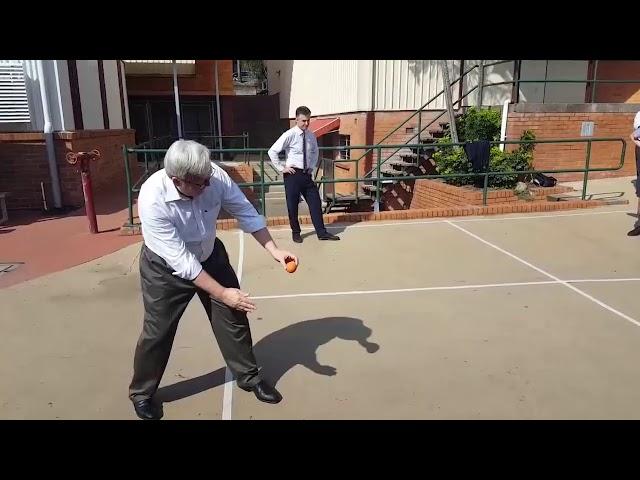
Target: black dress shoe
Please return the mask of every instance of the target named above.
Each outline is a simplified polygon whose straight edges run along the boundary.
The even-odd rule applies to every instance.
[[[327,233],[320,235],[318,235],[319,240],[331,240],[336,241],[341,239],[338,236],[331,234],[327,232]]]
[[[252,391],[258,399],[263,402],[274,404],[279,403],[282,399],[281,394],[273,387],[267,383],[263,379],[259,383],[252,387],[247,388],[243,388],[243,390],[248,391]]]
[[[300,233],[293,233],[292,236],[293,241],[296,243],[302,243],[302,241],[303,241],[301,236]]]
[[[640,226],[636,227],[632,230],[627,233],[628,236],[636,236],[640,235]]]
[[[134,402],[134,408],[136,413],[138,417],[144,420],[158,420],[163,417],[163,413],[160,407],[153,403],[152,399],[147,399]]]

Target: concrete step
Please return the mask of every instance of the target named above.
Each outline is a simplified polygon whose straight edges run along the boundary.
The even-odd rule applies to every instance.
[[[597,200],[604,203],[606,205],[628,205],[630,200],[623,198],[623,194],[615,194],[603,193],[601,194],[586,194],[586,200]],[[573,193],[563,193],[547,195],[546,198],[549,201],[555,202],[576,200],[580,200],[582,197],[581,193],[577,192]]]

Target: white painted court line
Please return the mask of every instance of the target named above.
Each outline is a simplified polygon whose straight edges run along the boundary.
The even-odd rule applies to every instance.
[[[235,383],[230,369],[227,366],[225,369],[225,378],[222,413],[222,420],[232,420],[232,415],[233,388]],[[244,251],[244,233],[241,229],[239,232],[239,252],[238,265],[236,274],[239,282],[242,280]]]
[[[242,281],[243,270],[244,248],[244,232],[239,230],[239,254],[238,265],[236,274],[238,279],[238,283]]]
[[[390,293],[403,293],[429,291],[454,290],[476,289],[515,286],[554,284],[561,283],[558,281],[534,281],[532,282],[518,282],[490,284],[464,285],[425,287],[398,289],[368,290],[306,293],[294,294],[269,295],[250,297],[254,300],[280,299],[291,298],[312,297],[335,296],[358,295],[383,294]]]
[[[327,292],[319,292],[292,294],[283,294],[258,296],[250,297],[254,300],[285,299],[290,298],[318,297],[359,295],[380,294],[403,293],[433,291],[459,290],[493,288],[525,286],[544,285],[552,285],[556,284],[561,285],[565,283],[587,283],[610,282],[631,282],[640,281],[640,278],[632,277],[634,278],[614,278],[588,279],[556,280],[521,282],[512,282],[488,284],[458,285],[444,286],[421,287],[398,289],[362,290],[347,291]]]
[[[458,217],[454,220],[431,220],[409,221],[398,220],[392,223],[364,223],[350,224],[346,223],[337,225],[330,224],[325,227],[329,229],[373,228],[381,227],[411,225],[440,224],[455,221],[456,223],[479,222],[488,222],[550,218],[575,217],[583,216],[602,215],[621,213],[635,213],[631,210],[612,210],[600,212],[590,212],[566,214],[531,215],[527,216],[507,217],[490,217],[470,218]],[[281,228],[269,228],[270,231],[289,231],[290,227],[283,227]],[[314,227],[302,227],[301,231],[313,231]]]
[[[569,214],[559,214],[537,215],[510,217],[504,217],[490,218],[486,217],[478,218],[460,219],[448,220],[451,221],[455,221],[456,223],[469,222],[497,221],[520,220],[547,218],[579,217],[583,216],[604,215],[618,213],[630,213],[633,211],[623,210],[612,210],[608,211],[575,213]],[[447,220],[443,221],[447,223]]]
[[[565,282],[570,283],[591,283],[614,282],[631,282],[640,281],[640,278],[634,278],[618,278],[596,279],[583,279],[569,280],[565,280]]]
[[[608,305],[567,282],[562,280],[540,268],[513,254],[490,242],[485,240],[451,221],[447,220],[446,222],[455,228],[463,232],[481,242],[493,248],[544,275],[560,283],[584,297],[637,326],[640,326],[640,322]]]

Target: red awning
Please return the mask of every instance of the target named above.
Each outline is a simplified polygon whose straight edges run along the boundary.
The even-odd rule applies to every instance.
[[[340,118],[323,118],[321,119],[312,119],[310,123],[310,129],[318,138],[325,134],[338,129],[340,125]]]

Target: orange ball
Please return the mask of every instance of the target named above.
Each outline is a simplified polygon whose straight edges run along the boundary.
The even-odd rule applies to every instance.
[[[286,263],[286,270],[288,273],[292,273],[296,271],[297,267],[297,266],[295,262],[296,261],[290,260]]]

